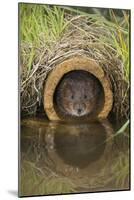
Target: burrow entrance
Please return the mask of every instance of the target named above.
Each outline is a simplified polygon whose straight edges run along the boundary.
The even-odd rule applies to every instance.
[[[104,91],[102,86],[100,82],[95,76],[88,72],[83,70],[74,70],[67,73],[62,77],[55,90],[54,95],[53,102],[55,111],[59,117],[65,120],[82,120],[91,119],[89,120],[95,119],[102,109],[104,104]]]
[[[75,119],[76,120],[85,120],[102,119],[107,117],[112,108],[113,100],[113,95],[110,86],[109,81],[105,75],[103,70],[94,60],[84,57],[75,57],[67,60],[56,66],[49,74],[45,84],[44,91],[44,108],[47,115],[50,120],[59,120],[66,121]]]

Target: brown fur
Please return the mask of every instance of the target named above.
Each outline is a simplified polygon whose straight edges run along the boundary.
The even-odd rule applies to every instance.
[[[80,70],[76,70],[78,71],[72,71],[65,75],[59,84],[56,90],[55,101],[56,99],[56,104],[61,113],[70,116],[77,117],[83,117],[88,115],[92,113],[96,108],[98,101],[99,95],[101,90],[101,86],[98,81],[94,76],[87,72]]]

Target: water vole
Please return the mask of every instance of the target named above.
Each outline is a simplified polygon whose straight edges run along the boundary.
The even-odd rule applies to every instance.
[[[55,96],[55,103],[57,108],[56,108],[60,114],[65,116],[78,119],[78,118],[82,118],[86,116],[90,115],[96,110],[96,106],[98,106],[99,98],[100,94],[102,91],[102,87],[100,83],[97,78],[96,78],[91,74],[85,71],[81,70],[75,70],[77,71],[72,71],[64,75],[64,76],[58,85],[56,89]]]

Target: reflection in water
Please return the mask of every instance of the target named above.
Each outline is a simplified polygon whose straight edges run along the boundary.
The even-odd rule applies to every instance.
[[[20,192],[22,196],[42,194],[53,194],[60,193],[100,191],[123,189],[129,189],[129,165],[127,169],[129,154],[128,150],[128,144],[124,145],[125,138],[122,136],[115,143],[115,139],[113,136],[113,129],[108,121],[96,122],[90,124],[88,123],[56,123],[45,121],[28,119],[22,121],[21,134],[21,179]],[[116,181],[122,170],[124,165],[126,162],[125,168],[127,170],[127,174],[122,183]],[[123,146],[123,149],[118,150],[118,146]],[[117,162],[120,158],[121,162]],[[123,166],[122,163],[122,157],[123,159]]]
[[[65,163],[69,164],[73,166],[81,167],[85,167],[92,162],[100,158],[100,157],[103,153],[106,145],[105,141],[106,139],[106,132],[103,126],[99,123],[94,123],[89,125],[85,124],[80,125],[76,124],[75,126],[75,130],[74,128],[73,131],[71,127],[66,127],[66,129],[62,130],[58,127],[55,132],[54,139],[55,148],[57,153],[65,162]]]

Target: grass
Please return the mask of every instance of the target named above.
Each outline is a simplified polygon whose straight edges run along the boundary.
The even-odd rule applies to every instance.
[[[129,70],[130,72],[129,63],[129,16],[127,12],[123,11],[123,17],[118,17],[111,8],[109,11],[111,20],[108,20],[101,15],[101,13],[96,11],[96,14],[92,14],[81,11],[70,7],[54,6],[42,5],[30,4],[26,4],[22,3],[20,6],[20,37],[21,43],[29,44],[30,47],[29,52],[22,52],[22,57],[27,55],[28,59],[27,68],[29,72],[32,68],[32,64],[36,56],[35,48],[39,48],[43,45],[47,45],[48,50],[52,43],[55,43],[60,38],[71,22],[71,21],[67,20],[65,16],[66,12],[74,13],[78,15],[87,16],[89,19],[90,23],[98,25],[98,23],[100,27],[104,27],[104,29],[108,27],[109,31],[112,31],[112,37],[105,36],[99,41],[111,46],[116,50],[117,56],[121,57],[125,71],[125,76],[128,81],[129,79]]]
[[[124,134],[126,130],[127,128],[128,130],[128,126],[130,122],[128,119],[116,133],[115,135]]]
[[[22,69],[22,73],[21,86],[22,90],[21,94],[22,98],[22,111],[26,114],[35,113],[37,108],[38,98],[41,103],[41,94],[43,83],[49,72],[55,65],[73,55],[86,55],[94,59],[104,70],[110,79],[110,81],[114,95],[114,100],[113,111],[118,119],[119,116],[128,118],[128,106],[129,81],[130,64],[129,61],[129,13],[126,11],[122,11],[123,13],[120,18],[115,11],[111,9],[108,9],[109,13],[109,20],[103,16],[100,10],[95,9],[96,13],[92,14],[88,12],[81,11],[77,8],[59,6],[55,6],[21,3],[19,8],[20,14],[20,62]]]
[[[98,23],[100,27],[108,28],[111,33],[112,33],[112,37],[109,37],[105,36],[102,38],[101,39],[100,43],[102,43],[102,41],[107,45],[111,45],[114,50],[115,48],[118,57],[120,57],[123,62],[124,69],[125,73],[125,78],[128,82],[129,80],[130,73],[129,52],[129,13],[124,11],[122,11],[123,15],[122,17],[118,17],[114,12],[112,9],[109,9],[110,20],[108,20],[99,12],[97,12],[98,10],[96,9],[96,13],[92,14],[81,11],[80,10],[68,7],[63,7],[64,9],[76,14],[89,17],[91,23],[98,25]]]
[[[64,19],[64,10],[60,9],[60,8],[55,6],[52,8],[48,7],[50,6],[40,5],[31,5],[21,4],[20,7],[20,15],[21,31],[20,29],[21,36],[21,40],[28,43],[33,44],[37,46],[41,44],[42,41],[40,40],[44,39],[44,43],[55,41],[60,37],[62,33],[65,29],[67,24]]]
[[[59,7],[55,6],[54,5],[51,9],[49,6],[44,5],[40,5],[28,4],[30,5],[24,4],[20,4],[20,37],[21,43],[24,43],[29,45],[29,52],[24,51],[23,49],[22,56],[22,57],[27,56],[28,58],[27,65],[27,69],[29,72],[32,68],[32,64],[36,56],[35,49],[45,45],[49,50],[51,43],[55,43],[61,37],[62,33],[66,30],[68,23],[64,18],[64,10]]]
[[[123,14],[123,18],[122,19],[118,19],[117,17],[111,9],[110,15],[111,13],[111,20],[112,18],[117,27],[117,36],[116,38],[113,34],[113,41],[114,45],[117,50],[117,53],[121,58],[123,62],[123,65],[125,70],[125,74],[126,80],[130,80],[129,79],[130,73],[129,75],[130,70],[129,65],[130,67],[129,59],[130,61],[129,56],[129,47],[130,49],[129,44],[129,18],[127,14],[123,11],[122,10]],[[120,27],[120,23],[125,30],[126,30],[126,34],[124,34],[124,31],[123,33]]]

